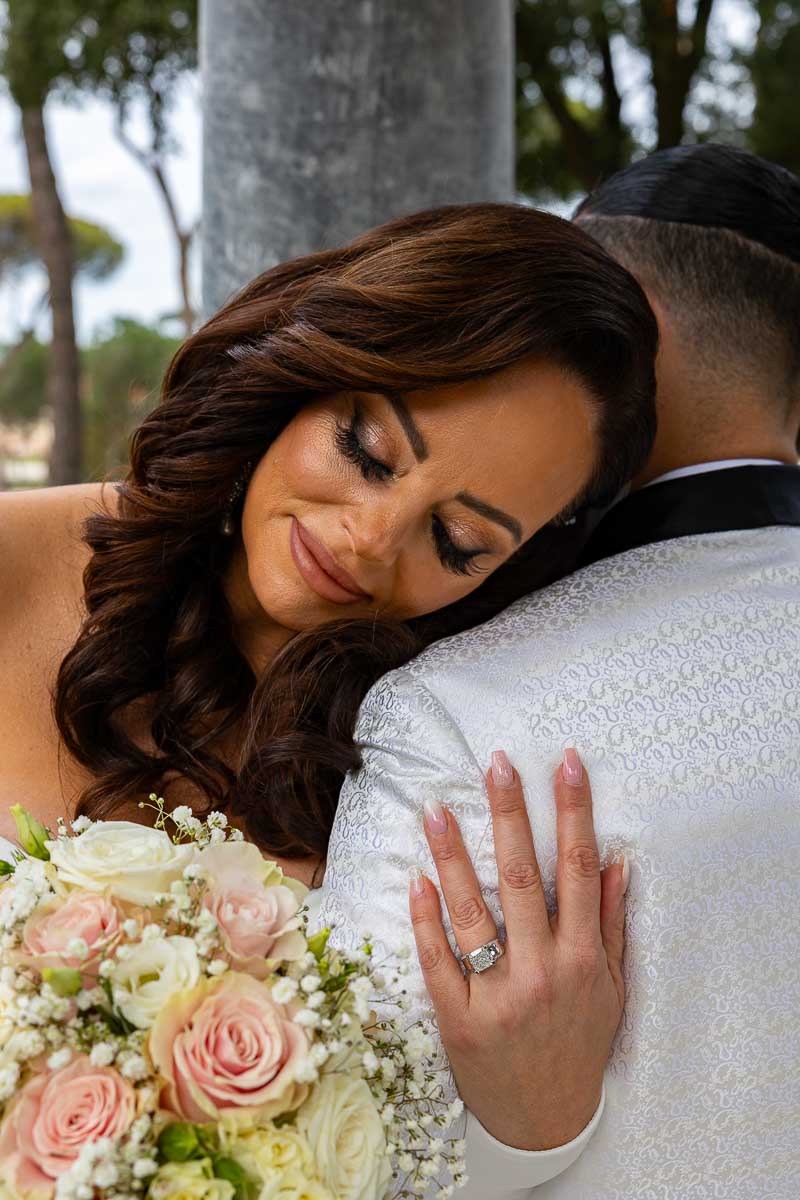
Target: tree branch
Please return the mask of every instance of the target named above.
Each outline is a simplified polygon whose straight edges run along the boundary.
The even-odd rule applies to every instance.
[[[124,126],[124,108],[118,107],[115,123],[116,136],[121,143],[141,164],[154,178],[167,211],[169,221],[178,247],[179,265],[179,281],[182,300],[182,316],[187,337],[192,333],[195,316],[190,294],[188,257],[191,243],[198,223],[185,230],[181,223],[172,192],[167,179],[157,144],[146,150],[137,145],[128,135]]]

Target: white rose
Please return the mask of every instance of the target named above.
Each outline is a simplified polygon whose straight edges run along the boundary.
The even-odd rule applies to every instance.
[[[382,1200],[391,1177],[391,1166],[387,1155],[384,1129],[370,1090],[364,1080],[340,1075],[326,1075],[313,1089],[308,1099],[297,1114],[296,1127],[306,1138],[314,1156],[318,1176],[338,1200]]]
[[[174,845],[165,831],[130,822],[111,821],[95,823],[78,836],[53,840],[46,843],[52,862],[58,869],[62,881],[96,891],[108,888],[118,898],[137,904],[151,904],[155,894],[169,891],[172,882],[181,878],[184,868],[194,859],[195,851],[191,844]]]
[[[200,981],[200,966],[196,946],[191,939],[177,935],[143,942],[132,948],[124,959],[115,961],[112,977],[113,1000],[126,1019],[139,1028],[150,1028],[160,1010],[175,992],[195,987]]]

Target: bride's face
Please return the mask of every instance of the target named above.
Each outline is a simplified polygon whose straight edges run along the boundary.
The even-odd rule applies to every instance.
[[[528,361],[484,379],[395,396],[366,392],[337,393],[301,409],[261,459],[249,483],[243,509],[239,560],[246,565],[244,584],[251,611],[257,608],[280,627],[297,632],[337,618],[379,615],[405,620],[444,607],[471,592],[521,544],[566,507],[587,484],[597,454],[593,412],[588,391],[552,364]]]

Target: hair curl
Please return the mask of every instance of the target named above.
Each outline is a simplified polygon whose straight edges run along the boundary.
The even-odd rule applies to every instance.
[[[116,515],[93,514],[84,521],[84,539],[93,552],[83,578],[87,614],[76,642],[61,663],[53,699],[55,718],[66,749],[95,777],[80,797],[79,812],[107,817],[125,800],[159,790],[172,772],[191,781],[213,806],[244,817],[249,836],[271,852],[288,857],[324,855],[343,775],[361,761],[352,736],[358,707],[372,683],[434,639],[476,624],[572,566],[571,530],[545,528],[461,602],[412,622],[337,621],[293,637],[258,680],[236,644],[222,582],[234,539],[222,537],[218,526],[234,484],[248,462],[257,461],[303,404],[344,388],[410,390],[486,376],[533,354],[559,364],[587,387],[597,408],[599,436],[596,470],[580,504],[613,495],[642,466],[654,438],[656,323],[641,287],[592,238],[560,218],[518,205],[478,204],[434,209],[390,222],[339,248],[303,257],[265,272],[241,291],[179,349],[166,374],[160,403],[133,433]],[[224,733],[245,728],[235,771],[214,751]],[[124,728],[129,713],[145,712],[155,753],[142,748]]]

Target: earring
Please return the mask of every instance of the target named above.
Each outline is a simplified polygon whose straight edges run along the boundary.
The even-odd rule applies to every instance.
[[[249,474],[251,464],[248,464],[242,472],[233,487],[224,516],[220,524],[220,529],[224,536],[230,536],[234,533],[235,529],[232,513],[234,505],[245,488]]]

